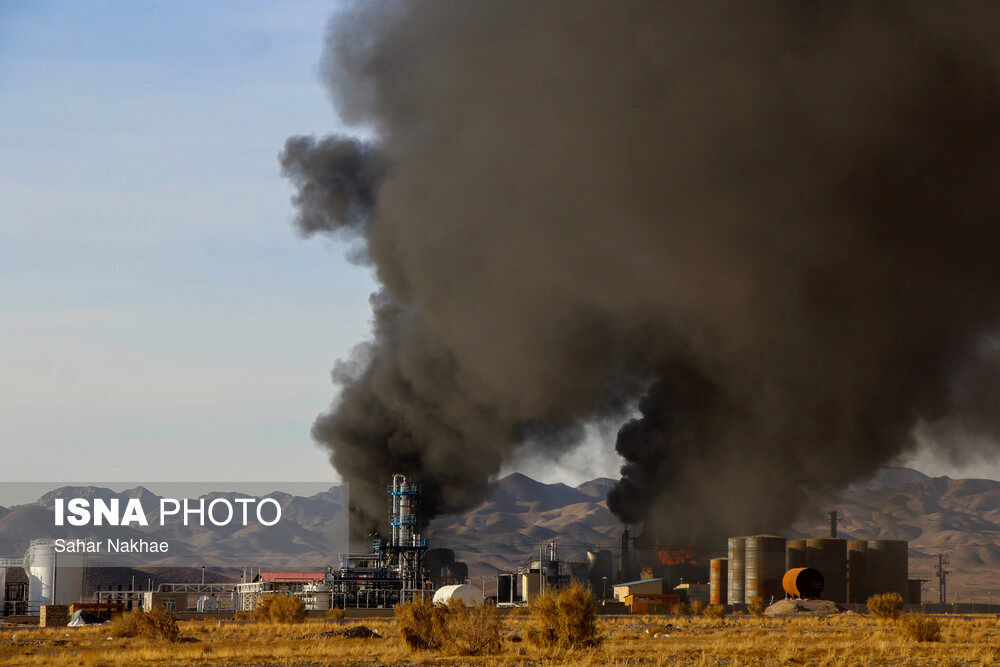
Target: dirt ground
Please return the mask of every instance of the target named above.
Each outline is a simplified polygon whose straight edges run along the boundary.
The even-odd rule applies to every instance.
[[[429,652],[411,652],[400,639],[393,620],[367,620],[362,624],[382,635],[368,638],[365,632],[353,631],[346,636],[341,632],[362,623],[341,624],[317,619],[294,625],[222,624],[216,621],[181,621],[182,641],[175,643],[152,643],[144,640],[111,638],[106,627],[0,630],[0,665],[111,667],[131,665],[242,665],[258,667],[269,665],[481,665],[485,667],[520,665],[791,665],[991,665],[1000,663],[1000,621],[995,617],[939,617],[943,625],[942,642],[922,643],[905,637],[898,623],[879,621],[860,614],[847,613],[821,618],[759,618],[742,616],[716,620],[699,617],[620,617],[598,620],[603,640],[598,648],[567,652],[539,650],[519,640],[524,617],[508,617],[501,654],[467,657]]]

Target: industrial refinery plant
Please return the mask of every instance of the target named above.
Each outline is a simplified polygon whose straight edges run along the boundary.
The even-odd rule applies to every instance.
[[[831,513],[830,535],[796,540],[770,534],[728,538],[728,550],[696,554],[692,549],[664,548],[623,528],[617,549],[594,547],[587,550],[585,560],[563,559],[556,541],[540,544],[536,557],[526,558],[517,569],[497,574],[494,602],[502,607],[526,605],[543,593],[560,589],[575,581],[585,583],[608,612],[667,613],[677,604],[699,600],[736,609],[755,604],[769,604],[787,597],[862,604],[874,593],[896,592],[909,604],[919,604],[921,581],[908,578],[908,543],[901,540],[847,540],[836,535],[836,513]],[[459,599],[468,604],[484,602],[487,588],[470,585],[468,566],[449,548],[430,548],[421,531],[421,486],[398,473],[387,488],[389,534],[372,534],[370,552],[340,554],[338,565],[314,571],[244,571],[241,581],[229,583],[201,582],[161,583],[147,590],[118,586],[91,591],[85,599],[83,555],[56,553],[52,540],[33,540],[22,559],[5,559],[0,565],[4,601],[0,614],[61,619],[77,608],[96,610],[165,607],[172,611],[225,612],[252,611],[269,595],[292,595],[302,599],[307,610],[321,612],[333,608],[390,609],[407,601]]]

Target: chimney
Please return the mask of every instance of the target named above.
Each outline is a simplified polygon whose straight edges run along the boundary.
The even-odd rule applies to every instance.
[[[830,538],[837,538],[837,510],[833,510],[828,513],[830,524]]]

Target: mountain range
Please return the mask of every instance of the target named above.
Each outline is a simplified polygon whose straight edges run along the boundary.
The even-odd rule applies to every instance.
[[[905,539],[910,541],[910,577],[926,579],[924,599],[937,600],[936,556],[943,553],[949,560],[948,599],[987,601],[995,590],[1000,601],[1000,481],[930,477],[910,468],[891,467],[803,510],[799,521],[782,533],[791,538],[828,534],[826,509],[838,510],[840,536],[850,539]],[[426,532],[431,546],[452,548],[469,566],[474,582],[497,571],[511,569],[538,555],[540,546],[555,542],[560,559],[582,560],[588,548],[618,549],[622,525],[607,508],[605,497],[616,481],[601,477],[573,487],[561,483],[545,484],[517,472],[495,481],[485,501],[466,512],[434,518]],[[256,566],[254,559],[271,551],[286,554],[282,566],[311,568],[337,564],[342,532],[331,528],[342,516],[339,486],[309,497],[276,493],[282,507],[282,521],[277,530],[254,526],[234,528],[208,537],[177,526],[170,530],[171,547],[188,556],[184,564],[190,566],[213,555],[239,558],[242,566]],[[68,536],[64,529],[54,529],[48,516],[54,497],[67,497],[67,488],[42,495],[36,503],[0,509],[0,545],[25,544],[30,538]],[[140,497],[158,503],[158,496],[141,487],[121,492],[95,487],[72,488],[72,497]],[[9,547],[0,556],[20,556]],[[48,521],[48,532],[37,530]],[[724,542],[713,555],[724,552]]]

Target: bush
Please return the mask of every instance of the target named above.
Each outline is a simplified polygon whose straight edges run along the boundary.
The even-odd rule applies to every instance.
[[[707,605],[703,611],[703,615],[708,618],[719,620],[723,619],[726,614],[726,607],[723,605]]]
[[[694,615],[702,615],[707,607],[706,603],[702,600],[695,600],[690,603],[690,612]]]
[[[153,641],[177,641],[181,635],[175,618],[166,608],[160,606],[153,609],[147,613],[137,610],[126,612],[114,618],[110,627],[111,635],[117,637],[139,637]]]
[[[766,609],[766,605],[763,599],[764,598],[756,597],[750,600],[747,604],[747,610],[751,615],[759,617],[763,615],[764,610]]]
[[[691,615],[692,611],[691,607],[685,602],[678,602],[670,605],[669,610],[671,614],[675,615],[686,616]]]
[[[395,612],[395,618],[403,640],[411,650],[440,649],[444,642],[444,617],[446,612],[443,607],[436,606],[428,599],[401,604],[397,606]]]
[[[346,610],[339,608],[331,608],[326,613],[326,618],[333,620],[342,620],[346,618]]]
[[[259,622],[282,623],[300,623],[306,618],[305,605],[302,600],[294,596],[279,594],[266,595],[254,610],[254,619]]]
[[[903,624],[903,630],[905,635],[910,639],[921,642],[937,642],[941,640],[941,626],[937,619],[920,614],[913,614],[906,617]]]
[[[898,619],[902,613],[903,603],[903,598],[897,593],[893,592],[873,595],[867,599],[867,607],[870,613],[874,616],[881,619]]]
[[[494,605],[476,605],[466,608],[461,602],[453,601],[447,608],[445,619],[446,638],[444,643],[462,655],[474,655],[498,653],[500,649],[503,626],[502,618]]]
[[[598,645],[599,641],[596,625],[597,605],[590,591],[577,582],[557,594],[548,593],[536,597],[531,606],[533,621],[526,633],[527,639],[536,646],[569,649]]]
[[[451,650],[463,655],[476,655],[500,652],[503,625],[502,618],[494,605],[477,605],[466,607],[455,599],[448,606],[434,605],[429,599],[407,603],[397,606],[395,616],[403,640],[411,650]]]

